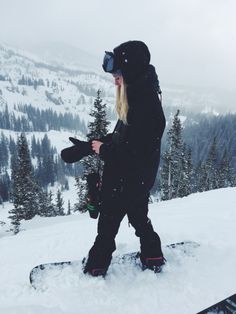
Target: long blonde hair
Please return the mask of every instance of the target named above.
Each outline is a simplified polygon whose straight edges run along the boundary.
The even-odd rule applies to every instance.
[[[124,124],[128,124],[127,118],[129,106],[128,105],[127,90],[127,86],[123,80],[121,84],[121,85],[116,87],[116,110],[120,120],[122,120]]]

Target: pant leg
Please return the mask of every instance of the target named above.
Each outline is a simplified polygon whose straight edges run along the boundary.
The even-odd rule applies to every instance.
[[[122,220],[125,215],[125,212],[119,208],[114,209],[113,207],[108,210],[102,210],[99,217],[98,224],[98,233],[93,246],[92,247],[89,252],[88,258],[85,267],[85,272],[90,271],[95,268],[102,268],[107,269],[109,266],[111,261],[112,255],[116,248],[115,242],[115,238],[118,232],[120,224]]]
[[[151,221],[148,217],[148,209],[149,193],[143,199],[139,201],[127,210],[128,219],[132,226],[135,228],[136,232],[135,231],[136,236],[140,238],[141,250],[141,256],[146,257],[158,257],[163,255],[161,248],[161,241],[159,236],[154,230]]]

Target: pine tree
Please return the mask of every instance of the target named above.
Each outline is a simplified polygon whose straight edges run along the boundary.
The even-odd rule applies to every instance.
[[[77,193],[79,202],[74,204],[74,211],[86,212],[87,210],[87,195],[88,191],[87,188],[87,184],[86,180],[81,177],[77,176],[75,179],[76,181],[76,185],[78,189],[78,191]]]
[[[34,134],[31,140],[31,154],[32,158],[35,158],[37,155],[37,145],[35,136]]]
[[[87,135],[88,140],[99,138],[106,135],[108,131],[107,127],[110,123],[106,120],[106,104],[103,104],[100,96],[102,91],[98,90],[97,93],[97,97],[94,102],[94,109],[91,111],[90,116],[94,118],[94,121],[89,123],[88,126],[89,132]]]
[[[47,209],[46,216],[49,217],[53,217],[57,216],[57,211],[56,206],[53,202],[53,195],[52,191],[49,191],[49,193],[47,193]]]
[[[186,166],[187,184],[186,190],[188,195],[192,193],[194,189],[193,180],[193,169],[192,154],[192,150],[189,146],[186,153],[187,158],[186,159]]]
[[[180,111],[178,110],[174,117],[172,125],[167,134],[168,135],[167,142],[167,149],[163,156],[163,164],[161,172],[161,180],[162,200],[168,200],[179,196],[180,182],[181,177],[182,173],[183,162],[181,162],[183,157],[183,151],[182,128],[181,122],[179,116]]]
[[[9,154],[8,151],[8,141],[6,137],[3,132],[1,132],[0,143],[0,171],[1,169],[1,168],[9,166],[8,165]]]
[[[71,207],[70,200],[68,200],[68,204],[67,215],[71,215]]]
[[[61,191],[58,188],[56,198],[56,215],[59,216],[63,216],[64,214],[64,207],[63,209],[64,202]]]
[[[191,194],[192,190],[192,168],[191,153],[191,149],[189,148],[187,149],[185,142],[183,146],[183,151],[182,153],[180,162],[181,164],[180,176],[178,189],[177,194],[178,197],[183,197],[188,195]]]
[[[16,212],[15,207],[8,212],[12,215],[8,217],[11,219],[11,223],[12,227],[9,229],[15,233],[13,234],[17,234],[20,230],[20,220],[21,220],[20,216],[19,216],[17,211]]]
[[[18,149],[17,159],[12,162],[12,196],[14,207],[9,213],[11,218],[14,231],[16,234],[19,230],[20,221],[24,219],[27,220],[32,219],[37,213],[38,215],[40,205],[39,200],[39,195],[41,191],[35,180],[33,169],[31,162],[29,150],[27,142],[25,135],[22,132],[18,139],[17,147]]]
[[[207,160],[206,159],[205,165],[206,175],[205,189],[206,191],[219,188],[218,187],[218,182],[217,159],[217,145],[216,138],[215,136],[211,145]]]
[[[164,200],[169,200],[170,198],[170,194],[169,190],[170,186],[170,176],[171,160],[171,156],[169,152],[170,151],[165,151],[162,156],[162,161],[163,161],[161,169],[160,167],[161,183],[160,182],[161,189],[161,199]]]
[[[52,201],[52,193],[51,191],[48,193],[41,190],[41,191],[39,194],[39,209],[38,213],[40,216],[47,217],[52,217],[56,216],[56,210],[55,206]]]
[[[76,183],[78,190],[79,203],[75,204],[75,210],[79,210],[83,212],[86,211],[87,197],[88,190],[87,192],[86,176],[90,173],[97,172],[102,176],[103,162],[98,155],[88,156],[84,158],[81,162],[84,168],[83,174],[80,178],[76,178]],[[93,121],[88,124],[89,133],[87,135],[87,140],[99,139],[107,134],[108,130],[107,128],[110,122],[107,121],[106,114],[106,104],[103,104],[100,96],[102,91],[98,90],[97,92],[97,96],[94,102],[94,108],[89,115],[93,118]]]
[[[9,149],[11,157],[13,155],[15,155],[16,157],[17,151],[17,147],[15,142],[13,138],[10,136],[9,145]]]
[[[88,123],[88,128],[89,132],[87,135],[87,140],[89,141],[94,139],[98,139],[106,135],[108,131],[107,127],[111,123],[107,121],[106,116],[106,104],[103,104],[100,96],[102,91],[98,90],[97,93],[97,97],[94,102],[94,109],[91,110],[90,115],[93,119],[93,121]],[[84,173],[86,175],[92,172],[97,172],[95,171],[101,172],[103,167],[103,164],[101,160],[98,155],[92,155],[94,156],[89,156],[85,158],[82,162],[85,170]]]
[[[5,129],[9,129],[7,130],[11,129],[10,117],[8,107],[8,105],[5,105],[4,119],[3,124],[3,128]]]
[[[1,168],[0,171],[0,201],[1,199],[0,203],[2,202],[9,201],[10,195],[10,179],[7,171],[1,173]]]
[[[195,170],[195,181],[196,191],[201,192],[207,191],[207,177],[206,166],[205,162],[201,162]]]
[[[52,187],[53,186],[55,179],[55,171],[53,155],[53,149],[52,151],[50,140],[49,140],[47,135],[45,135],[41,143],[41,148],[42,170],[42,174],[41,174],[43,185],[46,186],[50,183]]]
[[[230,163],[230,161],[227,150],[225,150],[222,159],[221,159],[218,171],[218,187],[221,188],[225,187],[234,186],[233,181],[233,173]]]

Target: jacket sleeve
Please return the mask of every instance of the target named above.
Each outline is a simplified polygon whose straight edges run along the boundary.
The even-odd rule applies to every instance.
[[[108,133],[108,134],[98,139],[100,141],[107,144],[112,142],[112,137],[114,132],[110,133]],[[117,121],[115,128],[116,128],[116,127],[118,123]]]
[[[99,141],[103,142],[104,143],[110,143],[112,140],[112,133],[108,133],[108,134],[100,138],[99,137]]]

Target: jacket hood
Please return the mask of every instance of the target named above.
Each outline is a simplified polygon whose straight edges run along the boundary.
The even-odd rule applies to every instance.
[[[158,76],[157,74],[154,66],[150,64],[147,69],[143,74],[143,75],[137,78],[132,84],[128,84],[127,87],[128,96],[131,93],[141,93],[147,89],[151,89],[156,91],[157,93],[161,94],[161,91]]]

